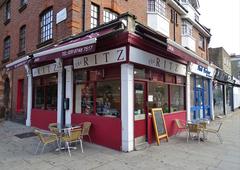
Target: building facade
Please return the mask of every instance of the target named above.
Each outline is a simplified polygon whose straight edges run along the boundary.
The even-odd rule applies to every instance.
[[[99,0],[75,1],[66,1],[62,4],[55,1],[49,1],[39,4],[43,8],[38,8],[36,3],[29,1],[24,1],[23,7],[12,14],[6,23],[1,23],[1,28],[5,36],[0,45],[3,55],[2,70],[3,92],[6,93],[9,85],[9,108],[14,117],[22,112],[27,125],[47,129],[49,123],[57,122],[59,126],[65,125],[78,124],[84,121],[91,121],[93,125],[90,134],[92,139],[95,143],[119,150],[132,151],[140,146],[153,141],[153,129],[151,113],[151,109],[157,107],[163,108],[168,133],[170,136],[176,133],[176,128],[173,122],[177,118],[186,120],[212,118],[212,99],[211,92],[213,75],[215,71],[208,63],[208,45],[211,35],[208,29],[199,23],[198,1],[179,0],[162,0],[130,1],[123,0],[107,1]],[[25,17],[26,23],[14,26],[19,29],[19,35],[14,35],[10,25],[15,23],[10,18],[23,16],[24,13],[33,19]],[[19,4],[12,5],[11,1],[5,1],[1,5],[2,12],[19,8]],[[19,57],[17,52],[21,49],[26,50]],[[134,13],[134,16],[130,14],[121,14],[125,12]]]

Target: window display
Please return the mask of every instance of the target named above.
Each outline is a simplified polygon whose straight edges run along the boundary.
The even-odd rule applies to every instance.
[[[53,76],[35,78],[33,81],[34,91],[34,96],[33,107],[36,108],[50,110],[56,110],[57,106],[57,76],[55,75],[51,75]]]
[[[184,87],[180,86],[172,85],[170,87],[170,95],[171,100],[170,105],[171,103],[170,108],[170,112],[176,112],[174,111],[184,110]]]

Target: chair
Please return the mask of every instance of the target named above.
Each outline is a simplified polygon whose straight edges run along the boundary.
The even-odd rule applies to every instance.
[[[39,142],[37,146],[37,148],[35,152],[35,154],[37,154],[40,144],[42,143],[43,145],[41,153],[43,153],[44,149],[46,145],[51,144],[55,142],[56,142],[59,148],[58,138],[56,134],[47,132],[43,132],[39,130],[35,130],[34,132],[38,137],[40,141]]]
[[[90,122],[84,122],[81,124],[82,130],[81,138],[85,137],[83,136],[88,136],[90,142],[92,143],[89,133],[90,129],[92,123]]]
[[[60,130],[58,129],[57,124],[58,123],[50,123],[48,127],[50,131],[51,132],[55,134],[59,137],[61,136]]]
[[[204,134],[205,130],[205,129],[203,125],[199,123],[188,123],[188,130],[187,143],[189,139],[189,136],[191,136],[191,133],[196,133],[197,135],[198,142],[200,142],[200,133],[202,132],[205,139],[205,132]]]
[[[75,142],[76,144],[79,140],[81,146],[81,150],[83,154],[83,149],[81,136],[82,130],[81,128],[68,128],[63,130],[68,134],[66,134],[61,137],[61,141],[64,142],[65,142],[65,146],[67,147],[69,155],[71,158],[71,153],[70,148],[71,150],[70,144]]]
[[[221,133],[219,133],[223,123],[221,121],[216,129],[208,128],[204,129],[204,130],[208,135],[208,133],[212,133],[216,134],[219,139],[219,140],[222,145],[223,141],[222,138],[220,134]]]
[[[188,131],[188,127],[186,121],[178,119],[175,119],[175,122],[177,126],[177,130],[176,135],[182,131]]]

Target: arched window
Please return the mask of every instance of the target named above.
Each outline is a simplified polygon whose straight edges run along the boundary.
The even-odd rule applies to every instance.
[[[40,18],[40,43],[42,43],[53,38],[53,9],[51,8],[49,8],[47,9],[41,13]]]

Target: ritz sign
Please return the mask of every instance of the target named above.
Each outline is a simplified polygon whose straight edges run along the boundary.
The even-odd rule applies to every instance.
[[[137,48],[131,46],[130,49],[130,53],[129,60],[132,62],[148,66],[163,70],[164,71],[180,75],[185,76],[186,76],[186,66],[184,65],[173,61],[147,52]]]
[[[32,69],[32,73],[33,77],[35,77],[43,75],[50,74],[58,72],[58,70],[62,68],[61,64],[60,66],[55,63],[53,63],[51,64],[45,65],[40,67],[34,68]]]
[[[75,57],[73,61],[74,67],[74,69],[84,68],[94,66],[109,64],[118,63],[126,61],[126,47],[123,47],[119,48],[107,51],[102,52],[89,55],[76,58]]]

